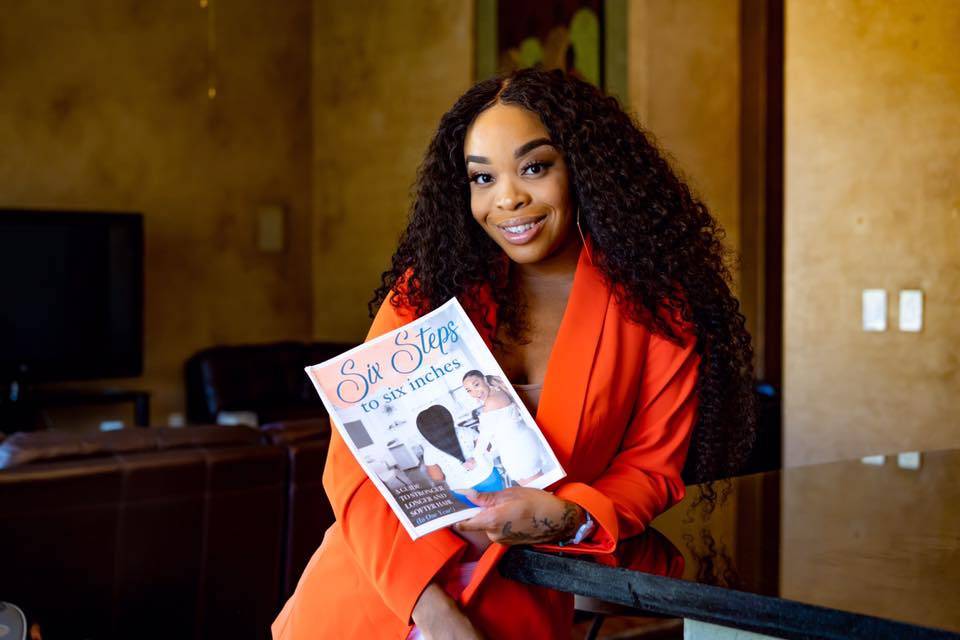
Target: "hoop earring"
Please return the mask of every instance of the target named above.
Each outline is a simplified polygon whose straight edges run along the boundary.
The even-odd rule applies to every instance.
[[[583,244],[584,251],[586,252],[588,261],[591,264],[593,264],[592,257],[589,250],[589,247],[586,241],[582,228],[580,220],[580,208],[578,207],[576,214],[576,225]]]

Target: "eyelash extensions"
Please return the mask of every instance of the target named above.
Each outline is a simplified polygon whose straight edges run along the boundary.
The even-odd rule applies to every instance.
[[[521,169],[521,174],[533,167],[540,167],[541,171],[531,175],[539,175],[544,171],[553,166],[553,162],[539,161],[534,161],[527,164]],[[479,178],[484,177],[491,178],[490,173],[480,172],[476,172],[469,175],[469,180],[471,183],[482,184],[489,184],[489,182],[482,183],[478,181]]]
[[[550,168],[553,163],[544,161],[533,161],[524,166],[521,171],[524,172],[533,167],[537,166],[541,168],[541,172],[546,170]],[[539,174],[533,174],[538,176]]]

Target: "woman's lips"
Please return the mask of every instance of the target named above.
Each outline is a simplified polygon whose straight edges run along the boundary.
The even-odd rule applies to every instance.
[[[523,245],[533,240],[544,226],[547,216],[543,216],[538,218],[530,218],[523,220],[511,220],[498,224],[497,227],[508,242],[515,245]]]

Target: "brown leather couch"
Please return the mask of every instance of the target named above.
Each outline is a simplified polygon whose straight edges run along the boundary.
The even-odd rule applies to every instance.
[[[267,426],[262,430],[234,427],[157,428],[77,435],[43,432],[15,434],[0,443],[0,599],[15,603],[41,626],[44,638],[269,638],[269,625],[333,518],[319,483],[330,430],[325,420]]]
[[[310,558],[322,541],[325,531],[334,521],[334,515],[322,484],[322,470],[325,465],[330,434],[328,419],[294,421],[268,424],[261,428],[266,439],[271,443],[285,448],[288,460],[286,490],[285,543],[282,561],[283,565],[281,590],[285,599],[292,594],[300,577]]]

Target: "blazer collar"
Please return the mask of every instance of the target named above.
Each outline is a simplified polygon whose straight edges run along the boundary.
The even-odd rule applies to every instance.
[[[596,356],[610,297],[609,289],[586,251],[581,251],[571,291],[549,360],[536,418],[537,422],[568,476],[572,473],[572,456],[580,429],[588,385]],[[463,605],[471,602],[486,577],[507,550],[506,546],[494,543],[490,546],[480,559],[470,583],[458,598]]]
[[[610,298],[610,292],[600,272],[593,264],[590,256],[594,251],[581,250],[572,287],[555,342],[548,360],[543,389],[535,418],[562,465],[569,475],[569,466],[579,430],[586,397],[586,392]],[[477,292],[480,303],[470,314],[488,348],[492,348],[492,333],[487,327],[495,328],[497,321],[497,306],[487,290]],[[485,316],[486,324],[480,321],[481,314]]]
[[[586,399],[586,393],[609,303],[610,293],[599,270],[593,265],[588,252],[581,250],[572,288],[549,360],[536,419],[561,464],[569,476],[573,452],[581,424],[581,419]]]

